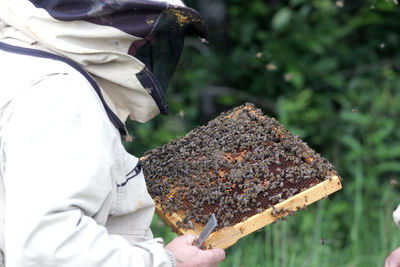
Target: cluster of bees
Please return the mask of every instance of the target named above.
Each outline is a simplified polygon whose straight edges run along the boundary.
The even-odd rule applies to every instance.
[[[220,228],[231,226],[267,209],[284,200],[331,177],[336,174],[332,165],[313,150],[303,141],[297,137],[292,135],[276,120],[262,114],[260,110],[248,103],[220,115],[206,125],[194,129],[185,136],[172,140],[165,145],[150,151],[144,155],[143,166],[149,192],[162,209],[165,214],[179,213],[183,219],[177,222],[178,227],[186,229],[193,229],[195,224],[205,225],[212,212],[215,214]]]

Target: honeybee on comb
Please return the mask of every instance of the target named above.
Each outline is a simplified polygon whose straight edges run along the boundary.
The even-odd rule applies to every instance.
[[[156,212],[179,234],[190,233],[199,234],[213,212],[217,216],[218,226],[215,233],[210,236],[208,246],[224,248],[233,244],[237,239],[254,231],[278,219],[291,215],[297,210],[334,192],[341,188],[340,180],[333,166],[299,138],[289,133],[276,119],[266,116],[252,104],[248,103],[223,113],[206,125],[194,129],[184,136],[170,141],[166,145],[147,152],[142,159],[143,167],[149,192],[156,203]],[[233,239],[224,236],[228,233],[236,233]]]

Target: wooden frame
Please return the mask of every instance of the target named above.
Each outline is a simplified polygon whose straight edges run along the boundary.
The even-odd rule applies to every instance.
[[[339,176],[334,176],[318,184],[283,201],[268,209],[251,217],[244,221],[233,226],[223,228],[211,234],[204,243],[204,247],[209,248],[220,248],[225,249],[235,244],[239,239],[276,221],[280,218],[286,216],[298,210],[302,209],[306,206],[321,199],[325,198],[329,195],[341,189],[342,187]],[[160,204],[156,204],[156,212],[162,219],[165,222],[175,230],[178,235],[189,234],[199,235],[201,231],[191,230],[187,230],[177,227],[177,221],[182,220],[182,217],[177,213],[168,213],[164,214]]]
[[[342,188],[340,179],[333,170],[329,173],[333,176],[328,179],[317,184],[269,208],[250,217],[234,225],[223,228],[212,233],[205,241],[204,247],[209,248],[220,248],[224,249],[229,247],[236,243],[239,239],[276,221],[280,218],[292,214],[296,211],[301,209],[310,204],[328,196]],[[164,210],[161,206],[162,200],[155,198],[156,206],[156,212],[161,218],[165,222],[179,235],[187,234],[189,233],[199,235],[203,229],[204,225],[190,221],[189,222],[193,230],[185,230],[184,228],[178,227],[178,223],[183,223],[185,216],[185,211],[178,208],[176,212]],[[250,105],[245,105],[232,113],[224,116],[229,119],[233,119],[239,115],[245,108],[255,114],[259,119],[263,117],[262,113]],[[224,156],[225,160],[231,162],[234,160],[243,161],[243,151],[239,155],[233,156],[227,152]],[[282,125],[282,129],[279,127],[274,128],[275,136],[282,140],[288,133],[279,131],[284,129]],[[167,197],[173,199],[176,195],[177,188],[171,188]],[[303,160],[310,165],[314,158],[306,156]],[[164,181],[168,181],[168,177],[164,177]],[[218,175],[222,177],[223,173]]]

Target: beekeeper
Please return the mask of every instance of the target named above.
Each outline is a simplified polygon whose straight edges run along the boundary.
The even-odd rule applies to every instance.
[[[187,7],[179,0],[160,1],[152,0],[0,0],[0,221],[0,262],[5,261],[6,267],[51,266],[61,267],[146,266],[215,266],[226,257],[221,249],[201,250],[192,245],[196,237],[191,235],[180,236],[165,246],[162,239],[153,237],[149,227],[154,213],[154,203],[148,193],[139,159],[127,153],[121,142],[121,138],[128,138],[124,123],[128,118],[144,123],[160,113],[167,114],[168,110],[165,95],[169,80],[179,59],[185,36],[192,33],[206,38],[204,22],[197,12]]]

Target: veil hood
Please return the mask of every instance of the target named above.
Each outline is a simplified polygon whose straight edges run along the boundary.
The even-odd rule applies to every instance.
[[[165,96],[169,81],[175,70],[181,54],[185,37],[189,35],[197,35],[203,38],[207,38],[207,30],[204,21],[196,11],[188,7],[180,0],[57,0],[0,0],[0,18],[7,26],[0,33],[0,41],[22,35],[32,40],[31,44],[51,52],[73,60],[81,66],[94,78],[113,101],[119,114],[140,122],[145,122],[160,113],[168,114],[168,106]]]

